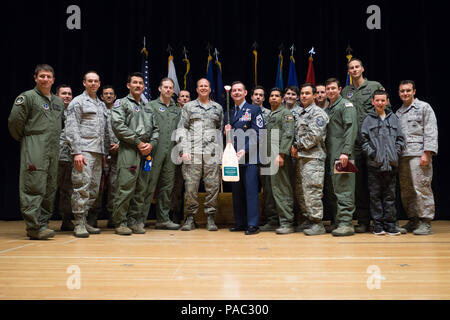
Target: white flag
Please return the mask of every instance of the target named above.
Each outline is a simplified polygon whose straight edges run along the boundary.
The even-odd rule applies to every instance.
[[[174,91],[177,96],[179,95],[180,89],[178,82],[174,64],[173,61],[173,57],[171,54],[168,59],[168,78],[172,79],[174,83]]]

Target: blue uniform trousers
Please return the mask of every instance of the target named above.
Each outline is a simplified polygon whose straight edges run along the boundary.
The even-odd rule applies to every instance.
[[[259,227],[259,218],[258,181],[258,165],[254,164],[248,164],[246,165],[239,165],[239,169],[240,181],[231,183],[232,187],[234,217],[236,226],[250,226]]]

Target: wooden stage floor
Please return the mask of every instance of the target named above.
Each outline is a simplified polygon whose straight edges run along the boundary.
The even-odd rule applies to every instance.
[[[246,237],[243,233],[231,233],[224,226],[217,232],[209,232],[202,228],[189,232],[148,229],[146,235],[119,236],[114,234],[114,229],[103,229],[101,234],[85,239],[75,238],[71,232],[58,232],[53,239],[45,241],[32,241],[26,238],[24,221],[0,221],[0,300],[17,299],[85,299],[208,300],[245,300],[374,299],[400,300],[419,299],[450,299],[450,221],[433,221],[433,236],[415,236],[411,234],[396,236],[376,236],[369,233],[339,238],[328,235],[308,237],[301,233],[278,235],[270,231]],[[60,221],[50,221],[50,227],[59,230]],[[99,221],[100,227],[106,225],[106,221]]]

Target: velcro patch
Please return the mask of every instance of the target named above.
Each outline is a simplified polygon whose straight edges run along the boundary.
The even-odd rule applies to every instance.
[[[261,114],[259,114],[256,118],[256,123],[259,128],[263,128],[264,126],[264,122],[263,118]]]
[[[353,104],[351,102],[347,102],[346,104],[345,102],[345,107],[353,107]]]
[[[321,116],[320,116],[316,118],[316,122],[317,126],[322,127],[326,124],[326,123],[325,119]]]
[[[16,106],[17,105],[20,105],[24,103],[25,99],[25,97],[21,95],[17,97],[15,101]]]
[[[290,122],[294,121],[294,117],[291,115],[285,115],[285,120],[289,122]]]

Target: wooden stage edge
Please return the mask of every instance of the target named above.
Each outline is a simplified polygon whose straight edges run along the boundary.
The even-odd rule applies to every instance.
[[[46,241],[33,241],[26,238],[24,221],[0,221],[0,300],[44,300],[84,299],[89,300],[243,300],[408,300],[413,299],[450,300],[450,221],[432,221],[434,235],[424,236],[405,235],[397,236],[378,236],[368,233],[347,237],[334,237],[329,234],[309,237],[301,233],[277,235],[272,231],[246,237],[243,232],[230,232],[224,225],[216,232],[207,232],[201,224],[199,229],[188,232],[163,230],[155,230],[153,223],[144,235],[117,236],[112,229],[105,229],[106,221],[99,221],[103,233],[84,239],[75,238],[71,232],[58,232],[54,238]],[[50,227],[59,230],[61,221],[50,221]]]

